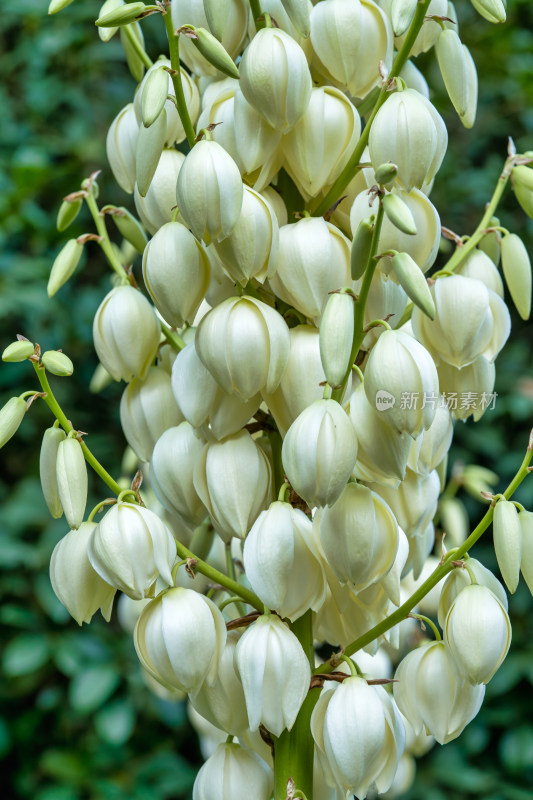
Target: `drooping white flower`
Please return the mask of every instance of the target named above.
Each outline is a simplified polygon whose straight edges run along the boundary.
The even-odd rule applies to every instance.
[[[217,750],[204,764],[199,771],[193,787],[193,800],[248,800],[252,798],[256,800],[270,800],[273,784],[273,775],[272,770],[259,755],[233,742],[226,742],[218,745]]]

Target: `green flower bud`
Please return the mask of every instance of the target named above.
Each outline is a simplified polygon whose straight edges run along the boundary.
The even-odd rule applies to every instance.
[[[191,39],[193,44],[205,59],[217,69],[230,77],[239,79],[239,71],[234,62],[220,41],[211,33],[203,27],[197,27],[186,25],[179,30]]]
[[[77,217],[82,206],[82,199],[77,199],[72,201],[64,200],[61,205],[58,212],[56,224],[57,230],[61,232],[67,229]]]
[[[501,234],[497,231],[491,231],[491,232],[483,236],[478,245],[478,248],[488,255],[496,266],[499,265],[501,252]],[[500,220],[496,217],[492,217],[489,222],[488,226],[489,228],[498,227],[500,224]]]
[[[99,17],[103,17],[116,9],[121,8],[124,4],[124,0],[106,0],[100,8]],[[118,31],[118,27],[98,27],[98,33],[101,41],[106,42],[110,40]]]
[[[232,0],[203,0],[203,9],[208,25],[210,32],[220,41],[221,41],[228,22]]]
[[[494,508],[493,529],[493,537],[496,556],[502,577],[510,594],[514,593],[518,585],[522,552],[522,533],[517,508],[513,503],[506,500],[499,500]]]
[[[149,127],[153,124],[160,114],[165,105],[169,89],[168,76],[168,72],[162,67],[150,71],[147,75],[142,92],[141,99],[141,114],[144,126]]]
[[[52,0],[49,4],[48,10],[48,14],[52,15],[59,12],[70,5],[74,0]]]
[[[48,296],[51,297],[67,282],[74,272],[80,260],[83,250],[83,245],[79,243],[76,239],[70,239],[64,246],[56,257],[51,270],[48,282],[47,289]]]
[[[360,221],[353,239],[351,247],[350,256],[351,276],[353,280],[357,280],[362,277],[367,265],[371,248],[373,231],[374,227],[369,217]]]
[[[26,412],[27,408],[25,400],[20,397],[11,397],[8,401],[0,410],[0,448],[4,446],[9,439],[15,434],[19,427]]]
[[[530,218],[533,218],[533,170],[530,166],[524,165],[518,165],[513,168],[511,172],[511,180],[515,195],[521,207]]]
[[[125,27],[120,27],[120,39],[130,72],[138,83],[142,80],[145,70],[145,66],[137,50],[126,33]],[[144,46],[144,37],[139,23],[134,23],[129,26],[134,39],[136,39],[142,49]]]
[[[352,347],[354,326],[354,300],[353,295],[345,293],[335,293],[330,295],[320,322],[319,340],[321,360],[328,383],[334,388],[341,383],[350,365],[350,356]]]
[[[46,351],[42,356],[42,363],[46,369],[48,371],[55,375],[64,377],[69,376],[73,373],[74,369],[73,363],[68,356],[61,352],[52,350],[53,351]]]
[[[71,528],[78,529],[83,520],[87,500],[88,484],[87,470],[84,456],[80,442],[70,435],[58,444],[56,464],[56,476],[59,500],[64,511],[67,522]]]
[[[394,193],[388,193],[383,198],[382,202],[385,213],[394,226],[403,232],[409,235],[416,235],[417,231],[414,219],[410,209],[406,203],[402,200],[398,194]]]
[[[161,112],[150,127],[140,126],[136,149],[136,177],[137,187],[141,196],[145,197],[147,193],[159,162],[165,143],[167,126],[166,111],[163,107]]]
[[[435,304],[425,277],[421,270],[408,253],[397,253],[392,260],[392,266],[399,283],[412,301],[432,320],[435,318],[436,312]]]
[[[34,344],[25,340],[13,342],[4,349],[2,356],[2,360],[10,363],[20,362],[26,359],[30,356],[34,354],[35,348]]]
[[[374,172],[375,181],[380,185],[386,185],[392,182],[396,178],[398,171],[397,165],[387,161],[386,163],[379,165]]]
[[[501,244],[502,267],[507,286],[520,317],[525,320],[529,319],[531,310],[532,278],[531,265],[528,253],[520,237],[515,234],[508,234],[503,237]]]
[[[95,22],[96,27],[117,27],[130,24],[138,19],[139,15],[148,10],[159,10],[157,6],[147,6],[141,2],[133,2],[121,6],[99,17]]]
[[[490,22],[495,23],[502,23],[506,21],[506,5],[505,0],[471,0],[473,7],[477,10],[479,14]]]
[[[390,7],[390,13],[393,30],[395,37],[401,36],[406,32],[410,25],[414,16],[418,2],[418,0],[392,0]]]
[[[139,221],[124,207],[119,207],[112,215],[113,220],[120,233],[139,253],[143,253],[148,240],[145,232]]]
[[[477,102],[477,72],[473,61],[467,48],[462,44],[456,31],[448,29],[443,31],[439,34],[436,44],[436,54],[439,67],[447,92],[454,107],[466,128],[472,127],[475,117]]]
[[[55,519],[60,518],[63,513],[63,509],[59,495],[56,473],[56,468],[58,448],[60,443],[65,440],[66,435],[63,429],[53,426],[45,431],[41,446],[39,468],[42,491],[46,504],[51,515]]]

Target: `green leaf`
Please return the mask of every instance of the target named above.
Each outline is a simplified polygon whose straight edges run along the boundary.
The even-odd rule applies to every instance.
[[[30,674],[37,670],[45,664],[49,657],[49,651],[47,642],[41,635],[35,634],[21,634],[10,641],[4,652],[3,659],[3,668],[5,673],[9,676],[20,676]]]
[[[105,703],[115,690],[120,682],[120,676],[111,666],[99,665],[86,669],[74,676],[69,687],[69,700],[72,708],[80,713],[86,714],[94,711]]]

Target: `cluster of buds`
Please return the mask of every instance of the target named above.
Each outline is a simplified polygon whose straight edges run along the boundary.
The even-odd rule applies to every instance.
[[[448,562],[437,611],[444,638],[422,644],[399,659],[412,640],[387,620],[400,606],[408,615],[407,585],[425,577],[435,543],[435,520],[455,420],[482,416],[494,384],[494,362],[511,330],[498,263],[520,315],[529,316],[531,295],[530,261],[518,237],[494,225],[453,256],[448,270],[426,278],[437,257],[442,224],[428,196],[447,149],[447,131],[422,75],[410,61],[389,78],[394,56],[414,29],[411,57],[434,48],[452,104],[467,128],[474,122],[478,80],[471,56],[451,26],[445,0],[322,0],[260,0],[262,16],[254,18],[245,0],[174,0],[153,5],[107,0],[96,23],[105,42],[119,31],[139,90],[109,127],[107,157],[118,185],[133,197],[140,222],[126,209],[105,208],[125,240],[120,251],[110,244],[96,204],[94,175],[61,208],[57,225],[68,228],[85,200],[98,219],[100,242],[120,279],[95,312],[95,351],[110,379],[127,382],[120,405],[121,425],[148,487],[141,498],[139,478],[95,521],[98,507],[84,520],[88,488],[84,439],[63,420],[44,434],[41,455],[41,485],[52,517],[64,516],[71,529],[53,551],[50,570],[53,589],[79,625],[99,610],[109,620],[116,591],[142,605],[134,630],[135,647],[147,679],[170,694],[187,693],[196,724],[211,726],[213,745],[194,785],[194,800],[266,800],[311,795],[314,783],[321,800],[405,785],[418,738],[444,743],[458,736],[479,710],[486,685],[505,658],[511,637],[505,592],[498,580],[474,560]],[[500,570],[511,593],[521,572],[533,587],[533,514],[496,497],[493,534]],[[141,20],[152,13],[164,17],[171,53],[144,71]],[[69,374],[61,354],[41,356],[30,342],[18,341],[5,350],[4,360],[33,360],[37,370]],[[53,266],[48,292],[53,295],[75,271],[88,237],[69,241]],[[521,205],[533,212],[533,180],[528,157],[511,155],[506,167]],[[324,643],[354,653],[361,636],[365,647],[347,673],[332,662],[313,676],[315,646]],[[0,445],[14,434],[28,408],[23,396],[0,409]],[[371,677],[366,658],[385,659],[385,649],[399,663],[392,692],[389,672]],[[502,22],[503,3],[476,0],[475,7],[491,22]],[[286,763],[291,734],[305,743],[304,766]],[[476,394],[476,403],[452,407],[446,399],[459,392]],[[129,268],[140,251],[145,293]],[[69,4],[52,0],[51,14]]]

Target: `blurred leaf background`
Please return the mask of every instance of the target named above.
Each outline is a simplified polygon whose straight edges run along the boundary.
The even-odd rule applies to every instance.
[[[38,455],[42,430],[53,422],[44,404],[35,403],[16,437],[2,450],[0,465],[0,754],[6,797],[43,800],[125,800],[189,798],[201,755],[183,703],[169,703],[146,690],[129,635],[121,629],[114,612],[110,626],[97,618],[81,632],[53,595],[48,576],[49,555],[65,530],[63,521],[50,521],[38,482]],[[103,201],[132,207],[131,199],[113,184],[105,158],[104,139],[112,118],[132,97],[135,85],[125,65],[118,37],[103,45],[93,25],[100,6],[98,0],[78,0],[57,16],[47,18],[44,0],[4,1],[0,31],[0,220],[0,349],[21,333],[47,349],[63,347],[76,365],[74,377],[53,382],[59,400],[77,428],[89,432],[88,443],[112,473],[118,476],[125,444],[118,422],[118,403],[122,388],[115,383],[95,397],[87,389],[96,362],[91,336],[92,316],[109,286],[109,275],[96,245],[88,245],[75,278],[48,302],[46,284],[52,260],[66,239],[93,230],[85,211],[67,233],[58,234],[54,222],[61,199],[94,170],[103,169],[99,182]],[[465,131],[447,100],[433,54],[421,55],[416,61],[432,85],[432,99],[446,119],[450,136],[449,150],[432,195],[445,226],[461,234],[473,231],[505,159],[508,135],[512,135],[519,151],[533,149],[533,11],[528,0],[510,0],[508,24],[494,27],[479,18],[465,0],[456,3],[461,23],[460,33],[476,61],[480,78],[480,108],[474,130]],[[481,713],[458,740],[420,759],[416,782],[404,798],[411,800],[466,800],[480,796],[488,800],[527,800],[533,784],[533,602],[523,582],[509,602],[514,634],[510,654],[489,686]],[[479,463],[499,473],[501,491],[521,461],[533,419],[532,329],[514,314],[511,339],[497,363],[497,403],[477,425],[457,423],[450,462]],[[0,370],[0,401],[37,385],[28,363],[3,365]],[[533,252],[533,228],[508,191],[501,208],[501,223],[521,235]],[[153,17],[142,24],[152,56],[164,51],[164,41]],[[489,539],[473,551],[491,569],[497,569]],[[483,511],[480,503],[461,492],[474,525]],[[533,489],[526,481],[516,498],[533,509]],[[90,505],[102,500],[102,487],[94,480]]]

